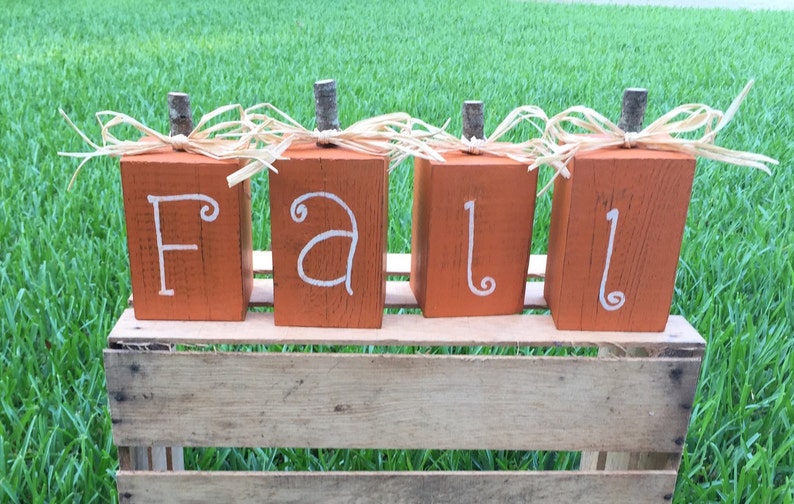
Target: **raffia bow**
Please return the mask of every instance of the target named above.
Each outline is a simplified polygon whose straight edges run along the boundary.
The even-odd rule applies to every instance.
[[[387,114],[359,121],[342,130],[309,130],[288,115],[271,104],[265,103],[253,106],[245,111],[245,116],[250,123],[253,133],[259,141],[268,144],[274,144],[288,140],[293,144],[317,143],[323,145],[332,145],[370,155],[386,156],[390,158],[390,171],[410,156],[441,161],[445,161],[440,154],[426,144],[426,140],[444,130],[415,129],[420,123],[407,114],[401,112]],[[251,177],[266,167],[277,172],[272,165],[255,166],[249,165],[226,177],[228,182],[232,186]]]
[[[536,106],[523,106],[512,110],[486,139],[478,139],[474,137],[468,139],[464,137],[458,138],[444,131],[440,131],[427,143],[441,153],[451,151],[462,151],[474,155],[479,155],[485,153],[501,157],[505,157],[527,165],[530,170],[539,167],[536,161],[540,157],[548,157],[554,154],[556,146],[552,146],[543,136],[548,118],[543,110]],[[518,143],[499,142],[503,136],[523,122],[527,122],[538,132],[538,136]],[[567,177],[569,172],[563,161],[549,158],[548,164]]]
[[[190,134],[170,136],[161,133],[146,126],[126,114],[110,111],[103,111],[95,114],[101,128],[102,145],[93,142],[74,124],[62,109],[58,110],[67,122],[93,150],[89,152],[57,152],[62,156],[83,158],[68,184],[71,189],[78,174],[84,165],[92,159],[101,156],[119,157],[125,155],[139,155],[155,151],[165,146],[170,146],[177,150],[193,153],[220,160],[237,159],[247,159],[251,161],[246,167],[252,169],[260,170],[265,167],[272,167],[272,163],[279,159],[290,143],[290,139],[282,139],[279,143],[262,145],[254,134],[255,126],[246,116],[241,104],[234,104],[221,107],[204,115]],[[122,125],[132,126],[151,141],[121,140],[115,136],[111,130]],[[223,115],[236,110],[239,114],[239,119],[223,121],[207,127],[209,122]]]
[[[731,164],[756,168],[770,174],[769,168],[763,163],[778,164],[778,160],[759,154],[733,150],[714,145],[715,136],[728,125],[755,82],[751,80],[734,100],[725,113],[702,104],[690,104],[682,105],[665,114],[641,131],[636,133],[623,131],[599,113],[589,108],[581,106],[572,107],[551,118],[547,123],[545,135],[554,154],[539,157],[534,165],[568,163],[577,153],[613,147],[632,148],[639,147],[656,150],[680,152],[696,157],[703,157]],[[703,135],[697,139],[684,138],[678,135],[693,133],[704,129]],[[565,124],[585,130],[585,134],[568,132],[563,128]]]

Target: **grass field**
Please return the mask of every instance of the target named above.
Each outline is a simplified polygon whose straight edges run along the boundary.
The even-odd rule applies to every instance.
[[[56,112],[60,106],[94,138],[98,133],[92,113],[108,109],[127,113],[162,131],[167,131],[166,92],[176,90],[190,92],[196,116],[224,104],[270,101],[309,126],[313,115],[312,81],[330,77],[338,79],[342,123],[400,109],[437,125],[452,116],[450,132],[460,132],[459,107],[464,98],[485,100],[488,132],[515,106],[537,103],[551,115],[570,105],[584,104],[616,119],[624,86],[649,87],[649,119],[681,103],[702,102],[724,109],[750,77],[758,82],[734,122],[717,141],[723,146],[765,153],[782,161],[771,177],[746,169],[699,161],[672,312],[685,315],[709,341],[674,502],[794,502],[794,321],[794,176],[790,170],[794,152],[793,13],[713,11],[476,1],[402,2],[182,2],[97,0],[27,3],[4,0],[0,16],[0,432],[0,503],[115,502],[116,451],[112,444],[101,356],[107,333],[127,302],[129,279],[117,160],[105,159],[88,164],[71,193],[65,190],[76,163],[55,152],[85,148]],[[394,452],[231,451],[222,449],[189,452],[187,465],[205,467],[388,468],[570,468],[576,457],[571,454]],[[390,250],[407,251],[410,241],[411,169],[407,165],[392,175]],[[265,177],[254,180],[254,239],[257,249],[269,245]],[[550,198],[547,194],[539,203],[533,250],[545,251]]]

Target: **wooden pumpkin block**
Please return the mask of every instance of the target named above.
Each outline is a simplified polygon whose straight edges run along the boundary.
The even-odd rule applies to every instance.
[[[526,165],[504,158],[490,155],[473,155],[452,152],[443,154],[448,162],[442,163],[419,159],[415,160],[411,286],[425,317],[443,317],[512,314],[522,311],[532,233],[537,182],[537,171],[527,172]]]
[[[274,165],[279,171],[269,175],[274,286],[274,319],[276,325],[289,326],[377,328],[381,326],[385,301],[388,174],[388,159],[337,148],[324,148],[313,145],[292,146],[284,155],[289,160],[281,160]]]
[[[166,148],[155,153],[121,157],[121,171],[135,316],[140,319],[181,320],[245,320],[253,283],[250,185],[246,182],[233,188],[228,187],[226,177],[240,167],[241,163],[235,160],[222,161]]]
[[[626,331],[663,331],[667,322],[674,289],[675,278],[695,169],[695,158],[684,154],[640,149],[610,149],[578,154],[569,166],[573,176],[569,179],[558,178],[555,184],[551,218],[545,290],[545,296],[558,329]]]

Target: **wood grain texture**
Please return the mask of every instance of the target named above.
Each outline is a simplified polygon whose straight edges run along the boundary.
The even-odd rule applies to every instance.
[[[183,135],[188,136],[193,129],[193,125],[192,112],[190,102],[190,98],[188,94],[179,92],[169,92],[167,96],[168,109],[169,111],[170,136]]]
[[[229,189],[225,177],[240,167],[239,161],[220,161],[167,148],[155,153],[121,158],[121,172],[132,285],[136,316],[141,319],[194,320],[241,320],[245,318],[253,282],[251,239],[250,186],[247,182]],[[208,204],[200,200],[160,201],[158,205],[162,245],[196,245],[196,250],[163,250],[163,263],[166,288],[173,290],[173,295],[163,295],[154,203],[149,201],[149,196],[158,196],[203,194],[217,201],[219,211],[215,220],[205,221],[201,216],[202,208]]]
[[[331,79],[314,82],[315,112],[316,123],[318,131],[337,130],[341,129],[338,114],[337,91],[336,81]]]
[[[468,139],[476,138],[479,139],[485,139],[484,128],[484,104],[482,101],[468,100],[463,102],[462,111],[462,132],[463,138]]]
[[[418,303],[414,294],[407,281],[397,281],[393,280],[386,283],[385,308],[418,308]],[[273,281],[268,278],[255,278],[249,306],[256,307],[273,307]],[[388,253],[387,258],[387,265],[386,272],[387,276],[404,277],[410,276],[411,270],[411,254],[399,253]],[[548,305],[545,299],[543,282],[528,282],[525,288],[524,299],[524,309],[547,309]],[[272,253],[268,251],[253,251],[253,266],[254,274],[260,276],[272,276]],[[531,279],[542,279],[545,275],[547,255],[531,255],[527,273],[527,277]]]
[[[421,346],[526,346],[647,348],[657,355],[672,349],[692,351],[694,355],[702,355],[706,342],[682,316],[671,316],[665,331],[658,333],[590,331],[558,331],[549,315],[511,315],[505,316],[438,319],[426,319],[419,315],[385,315],[381,329],[331,330],[326,328],[274,326],[273,313],[250,312],[245,322],[192,322],[136,320],[131,309],[127,309],[120,317],[107,339],[111,348],[140,345],[153,348],[176,344],[200,345],[223,344],[267,344]]]
[[[578,154],[570,165],[573,177],[556,181],[549,236],[549,262],[546,279],[546,297],[556,324],[561,329],[653,331],[664,330],[670,310],[677,266],[695,169],[695,159],[684,154],[638,149],[611,149]],[[600,289],[606,267],[611,231],[615,228],[612,252],[604,293],[619,291],[625,293],[625,302],[618,310],[608,310],[600,300]],[[617,210],[616,221],[608,221],[607,214]]]
[[[525,357],[270,353],[153,352],[105,350],[105,365],[114,439],[120,446],[257,446],[337,448],[575,450],[676,452],[682,447],[699,371],[698,358],[655,358],[616,360],[568,357]]]
[[[580,470],[605,470],[610,471],[633,470],[643,470],[678,469],[681,461],[681,453],[637,452],[599,452],[583,451],[581,455]],[[610,359],[630,357],[648,357],[647,349],[637,347],[632,348],[604,347],[599,349],[598,357],[602,359]],[[680,352],[674,351],[664,353],[661,357],[666,357]]]
[[[228,502],[266,502],[270,504],[470,504],[496,503],[515,504],[530,502],[534,504],[608,504],[669,503],[677,475],[674,471],[622,472],[601,472],[580,473],[572,472],[406,472],[306,473],[202,472],[164,473],[120,471],[117,476],[121,504],[139,504],[157,502],[188,504]]]
[[[641,132],[647,104],[648,90],[643,88],[629,88],[624,90],[620,118],[617,127],[626,132]]]
[[[405,253],[388,253],[386,274],[390,276],[399,276],[406,277],[410,275],[411,269],[411,254]],[[255,274],[266,276],[272,274],[272,253],[269,251],[253,251],[253,268]],[[527,273],[527,277],[533,279],[540,279],[544,277],[546,268],[547,259],[547,255],[530,255],[530,259]]]
[[[532,234],[537,183],[537,171],[528,172],[525,165],[511,160],[485,154],[477,156],[458,152],[445,153],[445,164],[419,159],[415,161],[415,170],[412,248],[415,253],[411,268],[411,286],[425,317],[446,317],[517,314],[523,309],[525,288]]]
[[[385,308],[418,308],[418,303],[408,281],[390,281],[386,282],[385,303]],[[272,307],[274,303],[273,279],[254,278],[254,285],[250,301],[250,307]],[[525,289],[523,303],[523,309],[546,309],[547,305],[543,293],[543,282],[528,282]]]
[[[387,225],[388,160],[384,157],[366,155],[338,148],[321,148],[310,145],[290,148],[284,155],[291,159],[277,161],[274,166],[279,170],[278,174],[270,173],[270,193],[275,313],[275,324],[289,326],[344,327],[380,327],[385,299],[386,237]],[[351,265],[349,286],[344,282],[331,286],[311,285],[305,278],[327,281],[345,277],[348,273],[347,261],[354,239],[342,236],[318,240],[314,246],[309,245],[313,239],[331,230],[353,231],[352,221],[346,210],[335,201],[324,196],[312,197],[304,201],[305,219],[296,221],[290,209],[296,199],[312,193],[334,194],[348,206],[356,221],[357,241]],[[301,277],[298,266],[303,267],[306,277]],[[307,250],[304,260],[300,261],[300,253]]]

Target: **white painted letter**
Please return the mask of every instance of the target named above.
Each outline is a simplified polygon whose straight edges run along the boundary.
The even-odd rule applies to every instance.
[[[290,213],[294,222],[299,223],[304,221],[308,214],[308,209],[303,202],[309,199],[317,197],[329,199],[341,206],[346,212],[351,222],[352,231],[334,229],[318,234],[308,242],[300,252],[297,262],[297,271],[300,278],[310,285],[321,287],[331,287],[344,283],[349,296],[353,296],[351,281],[353,261],[358,240],[358,231],[356,218],[347,204],[336,195],[328,192],[311,192],[298,197],[291,204]],[[308,252],[316,245],[321,242],[336,237],[343,237],[352,239],[347,261],[346,274],[333,280],[322,280],[310,277],[304,272],[303,263]]]
[[[615,311],[621,308],[625,302],[625,294],[621,291],[613,291],[605,295],[606,284],[613,250],[615,234],[619,215],[618,209],[614,208],[607,212],[606,217],[610,224],[610,232],[606,258],[605,265],[600,286],[599,299],[601,306],[608,311]]]
[[[154,220],[158,250],[161,288],[158,295],[173,296],[175,290],[166,288],[164,260],[164,251],[179,250],[197,250],[199,245],[193,244],[163,244],[163,240],[161,231],[160,210],[160,202],[167,202],[192,200],[205,202],[208,205],[203,205],[200,212],[201,219],[207,222],[211,222],[215,220],[219,213],[219,205],[216,200],[203,194],[185,194],[181,195],[156,196],[149,195],[147,199],[153,205],[154,213]]]
[[[472,267],[474,243],[474,220],[475,200],[469,200],[464,205],[464,209],[469,212],[468,235],[467,279],[468,285],[471,292],[478,296],[487,296],[493,293],[496,287],[496,283],[494,278],[487,276],[482,279],[480,284],[480,288],[475,287],[472,277]]]

